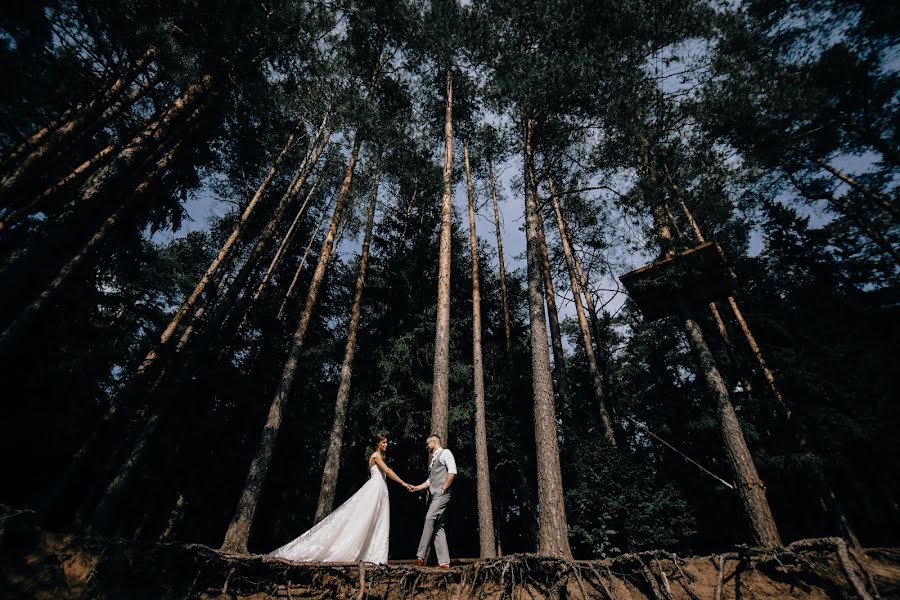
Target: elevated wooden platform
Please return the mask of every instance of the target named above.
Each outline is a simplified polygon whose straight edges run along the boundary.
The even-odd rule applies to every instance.
[[[683,252],[655,262],[620,276],[620,280],[647,319],[656,320],[676,313],[679,300],[683,299],[700,302],[708,302],[731,295],[734,287],[734,276],[728,265],[723,250],[716,242],[708,242]]]

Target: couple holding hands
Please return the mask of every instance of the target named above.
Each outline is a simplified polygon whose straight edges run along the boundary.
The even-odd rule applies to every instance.
[[[402,480],[383,460],[389,442],[385,435],[375,435],[369,459],[370,478],[358,491],[323,520],[294,540],[271,552],[269,556],[300,562],[354,562],[359,561],[387,564],[390,521],[389,499],[386,478],[390,478],[412,492],[428,489],[431,495],[417,552],[416,565],[423,566],[429,545],[433,542],[440,568],[449,568],[450,559],[444,526],[444,516],[451,497],[450,488],[458,470],[452,452],[442,447],[441,437],[432,433],[425,441],[431,460],[427,479],[422,484],[412,485]]]

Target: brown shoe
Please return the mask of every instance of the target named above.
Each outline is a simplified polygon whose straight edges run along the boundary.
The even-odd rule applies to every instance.
[[[450,564],[448,563],[444,563],[446,564],[440,564],[439,563],[438,568],[444,569],[448,569],[450,568]]]
[[[417,556],[415,563],[416,566],[424,566],[425,564],[423,559],[418,557]]]

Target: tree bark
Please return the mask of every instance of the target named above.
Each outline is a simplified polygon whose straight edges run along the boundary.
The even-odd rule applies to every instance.
[[[708,391],[716,403],[718,421],[724,437],[726,451],[736,489],[749,524],[754,543],[761,546],[774,547],[782,545],[780,537],[765,494],[765,487],[759,477],[724,382],[717,368],[699,325],[691,316],[689,307],[683,301],[678,308],[684,329],[706,385]]]
[[[168,346],[180,324],[198,301],[216,272],[232,251],[244,230],[247,223],[287,154],[292,146],[296,132],[292,132],[289,136],[285,145],[274,161],[269,171],[263,179],[248,203],[231,233],[191,293],[184,301],[181,306],[162,333],[156,347],[149,352],[142,361],[137,370],[137,374],[143,374],[158,358],[163,349]]]
[[[538,230],[541,260],[547,316],[551,338],[551,345],[553,349],[553,373],[555,377],[561,410],[565,419],[571,417],[571,406],[569,397],[566,362],[558,316],[558,309],[555,301],[556,297],[551,269],[543,219],[542,217],[538,224]]]
[[[451,251],[452,216],[452,172],[453,152],[452,97],[452,71],[448,70],[446,76],[446,100],[445,107],[443,185],[439,250],[439,266],[437,291],[437,311],[432,395],[431,434],[439,435],[444,446],[448,446],[449,393],[450,301]]]
[[[528,289],[534,416],[539,510],[538,537],[538,553],[568,559],[572,557],[567,534],[567,528],[556,425],[557,421],[554,403],[544,311],[544,298],[541,266],[539,229],[541,216],[534,173],[533,120],[527,115],[524,120],[524,162]]]
[[[500,224],[500,215],[497,200],[495,180],[493,170],[492,163],[488,162],[488,166],[494,217],[495,231],[497,243],[499,272],[505,340],[505,346],[507,354],[511,355],[511,336],[507,286],[506,285],[506,275]]]
[[[311,248],[324,222],[330,207],[330,204],[323,209],[315,230],[308,241],[300,262],[297,267],[293,278],[278,310],[276,318],[281,319],[288,301],[291,297],[293,292],[305,266]]]
[[[478,502],[480,558],[494,558],[496,554],[492,508],[489,461],[487,442],[483,364],[481,333],[481,308],[478,241],[475,218],[474,194],[468,152],[468,141],[463,143],[463,154],[466,178],[468,206],[470,253],[472,264],[472,314],[473,368],[475,412],[476,489]]]
[[[43,172],[51,159],[60,155],[79,137],[97,130],[125,107],[134,102],[149,89],[149,84],[141,85],[130,94],[126,94],[127,90],[156,54],[154,49],[150,48],[123,75],[118,78],[98,97],[72,112],[55,127],[45,127],[34,134],[9,157],[17,162],[16,166],[0,180],[0,205],[8,205],[8,200],[19,194],[23,189],[23,185]]]
[[[753,354],[770,390],[775,398],[784,409],[788,418],[790,417],[790,410],[779,390],[773,373],[769,367],[760,348],[741,311],[734,296],[728,296],[727,301],[732,312],[740,327],[745,339]],[[681,196],[680,191],[670,177],[671,183],[678,197],[680,206],[698,242],[705,243],[705,238],[691,212]],[[725,340],[730,341],[721,316],[714,302],[709,306]]]
[[[716,365],[701,328],[692,315],[691,307],[682,298],[677,306],[683,329],[695,358],[708,393],[716,404],[718,424],[723,436],[727,456],[735,486],[755,544],[768,547],[781,546],[781,540],[765,494],[765,487],[760,479],[732,404],[727,387]],[[653,211],[654,221],[663,247],[672,248],[672,233],[661,206],[657,205]],[[673,256],[675,250],[669,250],[665,254]]]
[[[87,262],[93,258],[111,233],[118,229],[121,222],[136,210],[139,200],[143,199],[149,189],[166,172],[182,144],[176,143],[136,189],[132,191],[113,213],[106,219],[95,233],[75,255],[67,261],[36,298],[29,303],[0,335],[0,354],[5,354],[11,351],[12,344],[25,332],[53,298],[68,284],[71,279]]]
[[[297,227],[307,211],[308,206],[312,199],[324,173],[320,172],[316,179],[313,183],[287,231],[283,237],[278,247],[261,279],[247,305],[237,329],[238,332],[242,331],[254,306],[264,291],[271,277],[284,255],[292,240]]]
[[[842,182],[848,185],[853,189],[861,193],[873,203],[881,208],[892,216],[895,221],[900,221],[900,208],[890,200],[852,177],[841,171],[821,158],[812,155],[806,152],[800,152],[807,158]]]
[[[249,535],[262,489],[273,454],[275,444],[282,420],[283,411],[291,392],[304,340],[334,246],[334,242],[352,181],[361,142],[361,134],[357,132],[326,237],[319,255],[318,263],[308,292],[304,308],[293,336],[288,356],[279,381],[278,387],[271,404],[265,425],[234,515],[226,533],[221,550],[236,552],[246,552]]]
[[[345,430],[346,414],[349,398],[356,342],[361,313],[361,305],[368,261],[379,185],[380,173],[376,173],[367,214],[366,226],[360,259],[359,271],[356,279],[354,297],[348,328],[346,347],[340,373],[340,380],[335,405],[335,411],[322,478],[321,488],[314,521],[318,523],[333,510],[336,484],[340,467],[342,448],[342,438]]]
[[[595,409],[601,426],[604,439],[613,447],[617,445],[615,439],[611,421],[607,409],[603,389],[603,384],[597,360],[594,352],[590,329],[581,301],[581,293],[570,245],[569,246],[567,229],[555,191],[555,186],[551,183],[550,197],[554,212],[568,271],[578,321],[581,332],[594,394]]]

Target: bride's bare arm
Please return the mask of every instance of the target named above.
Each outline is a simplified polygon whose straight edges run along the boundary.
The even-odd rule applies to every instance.
[[[373,458],[373,462],[377,465],[382,472],[383,472],[390,478],[401,485],[405,487],[408,485],[404,482],[399,476],[397,476],[391,468],[387,466],[383,459],[379,454],[375,454]]]

